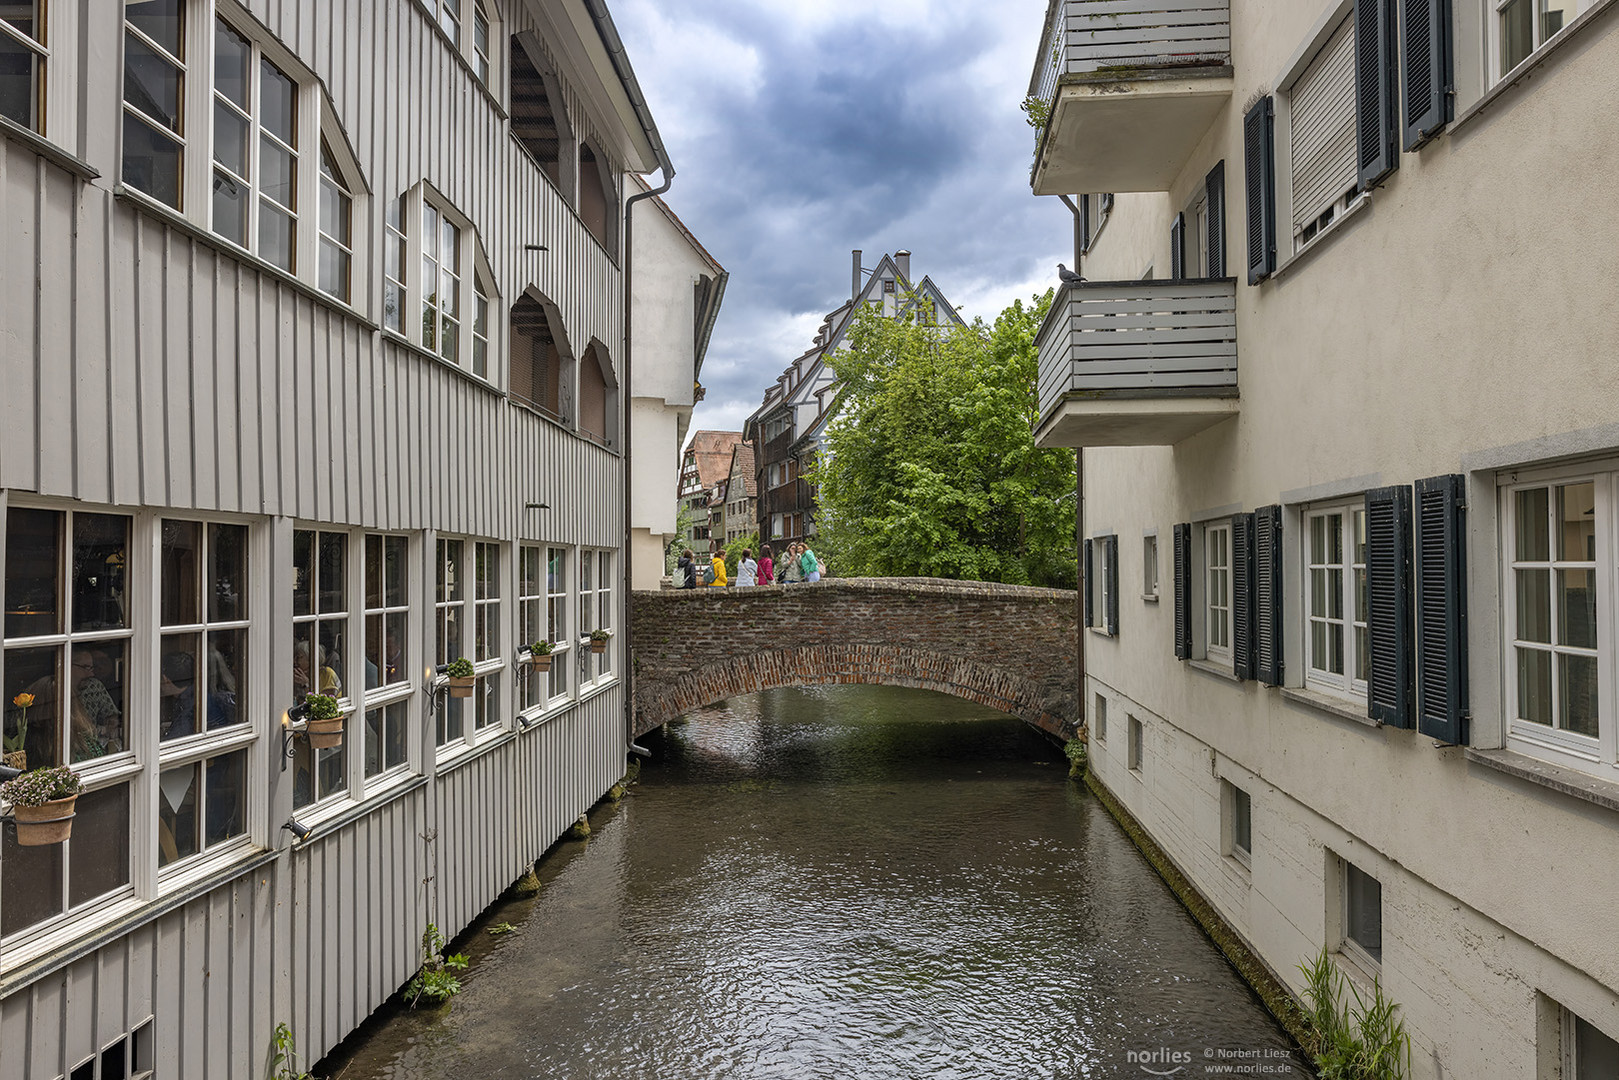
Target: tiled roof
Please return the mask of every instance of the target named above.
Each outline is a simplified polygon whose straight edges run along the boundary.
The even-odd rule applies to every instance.
[[[707,488],[729,476],[733,449],[742,439],[742,432],[698,431],[694,435],[688,451],[694,453],[700,480],[703,487]]]

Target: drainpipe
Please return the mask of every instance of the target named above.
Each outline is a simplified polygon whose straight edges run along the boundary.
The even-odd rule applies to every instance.
[[[1076,645],[1076,680],[1078,703],[1077,718],[1080,726],[1084,727],[1087,721],[1086,658],[1086,627],[1084,623],[1084,597],[1088,584],[1085,578],[1083,553],[1084,531],[1084,447],[1075,449],[1076,471],[1076,578],[1078,586],[1078,629]],[[1074,271],[1083,275],[1084,242],[1081,210],[1069,196],[1063,194],[1058,196],[1070,210],[1074,221]]]

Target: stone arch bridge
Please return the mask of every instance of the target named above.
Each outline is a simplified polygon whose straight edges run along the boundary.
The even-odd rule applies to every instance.
[[[936,690],[1005,711],[1061,739],[1072,735],[1078,714],[1076,687],[1078,608],[1075,591],[923,578],[863,578],[779,586],[635,592],[632,596],[631,654],[634,666],[635,730],[637,737],[687,712],[741,694],[778,687],[839,683],[870,683]]]

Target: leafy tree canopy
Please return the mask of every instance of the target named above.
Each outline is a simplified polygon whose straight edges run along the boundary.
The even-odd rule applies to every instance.
[[[1050,290],[1027,305],[1015,301],[988,327],[978,318],[968,327],[939,327],[860,312],[843,349],[827,359],[839,382],[838,416],[827,428],[825,451],[812,476],[819,485],[818,549],[825,549],[841,576],[923,576],[1069,587],[1075,586],[1075,461],[1072,451],[1035,449],[1037,357],[1033,339],[1053,299]]]

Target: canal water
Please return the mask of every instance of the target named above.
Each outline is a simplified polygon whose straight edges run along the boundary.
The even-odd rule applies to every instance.
[[[763,692],[695,713],[651,740],[655,755],[624,802],[592,813],[592,839],[558,846],[541,864],[538,898],[497,904],[458,945],[473,957],[462,991],[448,1011],[385,1010],[316,1071],[340,1080],[804,1078],[1083,1078],[1307,1075],[1288,1057],[1289,1041],[1093,796],[1066,780],[1066,761],[1047,741],[1017,720],[943,695],[885,687],[841,686]],[[498,937],[485,931],[502,922],[517,928]]]

